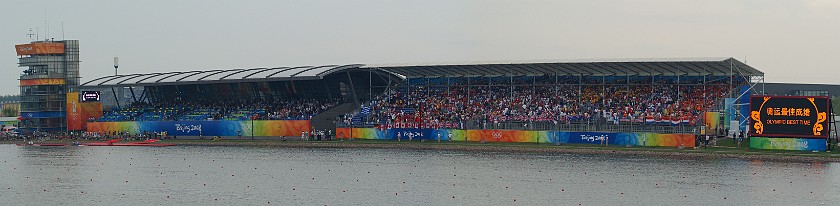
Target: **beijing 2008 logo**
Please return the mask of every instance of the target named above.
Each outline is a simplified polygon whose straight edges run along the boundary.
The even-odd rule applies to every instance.
[[[495,131],[497,132],[493,132],[492,135],[495,139],[500,139],[502,136],[501,132]]]
[[[73,120],[79,120],[79,114],[77,110],[77,104],[76,102],[72,102],[72,106],[71,115]]]

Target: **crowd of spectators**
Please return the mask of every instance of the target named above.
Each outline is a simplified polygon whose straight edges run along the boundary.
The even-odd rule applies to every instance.
[[[497,123],[506,122],[601,123],[619,124],[632,122],[641,124],[653,122],[694,125],[704,111],[712,110],[730,93],[731,85],[726,83],[683,83],[679,85],[667,80],[631,82],[604,82],[560,83],[551,78],[535,78],[523,80],[512,80],[508,82],[476,81],[469,82],[459,81],[440,83],[415,83],[388,89],[363,105],[368,121],[383,125],[397,127],[433,127],[458,128],[469,122]],[[272,99],[265,98],[253,99],[230,98],[226,99],[197,99],[185,100],[176,98],[169,101],[145,102],[134,103],[130,107],[108,112],[96,121],[156,121],[189,120],[307,120],[322,112],[338,106],[342,101],[338,99],[320,98]],[[349,124],[351,115],[347,115],[345,121]]]
[[[134,103],[129,107],[107,112],[96,121],[162,121],[187,120],[307,120],[322,112],[337,106],[341,103],[341,99],[318,98],[274,99],[240,99],[233,98],[229,99],[204,100],[200,99],[186,101],[186,100],[161,101],[152,103],[142,102]]]
[[[490,123],[513,122],[593,123],[599,120],[612,124],[623,122],[633,122],[641,124],[647,122],[664,122],[668,124],[695,124],[702,112],[714,108],[730,91],[730,84],[682,85],[678,86],[670,82],[662,81],[645,84],[592,84],[588,85],[562,84],[555,85],[548,82],[535,82],[516,82],[506,85],[474,86],[483,84],[479,81],[468,87],[462,83],[452,83],[448,85],[416,85],[391,89],[376,97],[369,103],[371,119],[379,124],[397,127],[446,127],[453,128],[462,127],[463,122],[486,122]]]

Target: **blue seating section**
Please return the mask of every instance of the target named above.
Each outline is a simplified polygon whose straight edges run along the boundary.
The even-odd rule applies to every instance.
[[[155,121],[172,120],[181,115],[186,111],[184,108],[172,107],[167,108],[129,108],[107,112],[102,117],[97,120],[99,121],[106,122],[129,121]]]
[[[193,121],[216,120],[242,121],[247,120],[308,120],[321,113],[329,110],[339,105],[343,100],[336,98],[331,99],[323,98],[312,99],[302,98],[295,99],[255,99],[245,100],[241,99],[229,100],[204,100],[200,99],[157,102],[134,102],[131,107],[108,111],[96,121],[105,122],[130,121]]]
[[[100,118],[96,121],[103,122],[138,121],[168,121],[172,120],[187,121],[216,120],[249,120],[253,117],[257,119],[284,120],[307,120],[312,118],[318,114],[303,114],[299,116],[278,118],[271,118],[265,110],[261,109],[250,110],[244,109],[231,111],[226,114],[222,109],[200,109],[178,108],[126,108],[124,109],[107,112]],[[366,114],[370,114],[370,108],[367,108]]]

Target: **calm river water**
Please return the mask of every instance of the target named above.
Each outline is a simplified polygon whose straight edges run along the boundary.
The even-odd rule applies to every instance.
[[[163,148],[129,147],[71,147],[47,148],[0,145],[0,199],[3,205],[580,205],[840,205],[840,165],[833,163],[794,163],[755,161],[736,159],[703,159],[601,155],[559,154],[544,155],[386,149],[317,149],[207,146],[179,146]]]

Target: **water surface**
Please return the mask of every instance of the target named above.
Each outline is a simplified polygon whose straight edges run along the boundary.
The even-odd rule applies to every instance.
[[[20,147],[13,145],[0,145],[0,190],[0,199],[4,205],[580,205],[834,205],[840,202],[840,169],[836,163],[799,163],[754,161],[738,159],[712,159],[570,154],[518,154],[396,149],[327,149],[204,146],[180,146],[161,148],[135,147]]]

